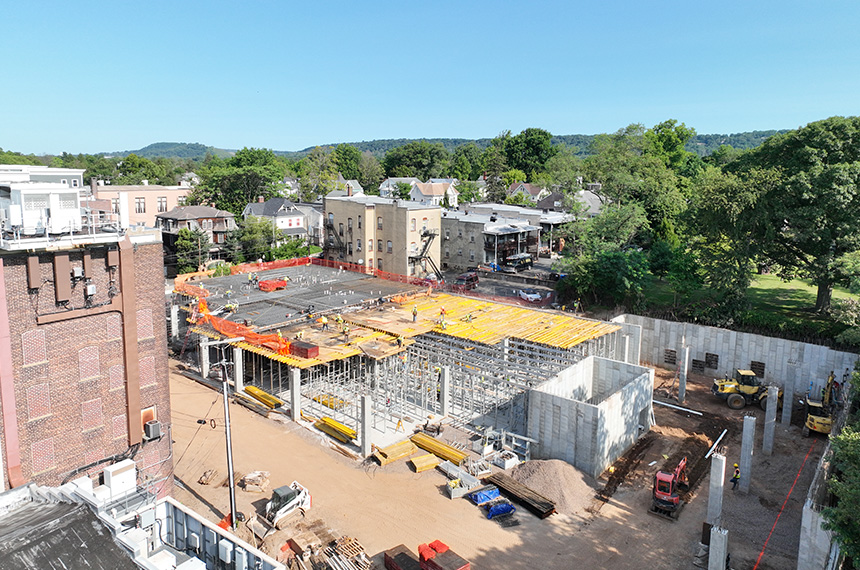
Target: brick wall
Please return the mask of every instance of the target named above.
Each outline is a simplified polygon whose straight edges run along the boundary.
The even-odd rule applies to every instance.
[[[9,314],[22,470],[25,479],[48,485],[57,485],[75,468],[128,450],[121,313],[114,311],[41,325],[36,325],[36,316],[66,310],[55,303],[53,283],[53,253],[39,253],[39,260],[42,284],[38,290],[27,290],[26,254],[4,255],[6,298]],[[135,245],[134,257],[136,306],[138,344],[141,369],[141,409],[154,406],[165,432],[170,421],[166,326],[161,316],[164,312],[163,263],[161,243]],[[172,472],[172,462],[164,461],[169,455],[169,438],[164,436],[161,441],[145,443],[134,459],[148,480],[162,479]],[[92,304],[109,303],[109,287],[119,288],[119,270],[108,271],[105,263],[106,251],[104,247],[87,248],[92,258],[93,279],[97,292]],[[85,307],[84,283],[76,283],[68,309]],[[69,251],[72,267],[81,267],[83,250]],[[161,495],[168,494],[171,488],[170,483],[161,486]],[[94,473],[101,471],[105,464],[88,471]]]

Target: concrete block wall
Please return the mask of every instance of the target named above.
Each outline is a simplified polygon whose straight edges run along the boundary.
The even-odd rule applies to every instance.
[[[593,395],[594,357],[587,357],[574,365],[562,371],[556,376],[541,385],[541,391],[566,398],[584,401],[589,400]]]
[[[630,448],[642,433],[650,428],[650,412],[653,381],[648,373],[644,372],[598,405],[598,423],[596,431],[599,435],[599,448],[596,453],[592,474],[597,476]],[[638,430],[641,422],[643,426],[643,431]]]
[[[646,372],[640,366],[619,361],[596,357],[592,357],[594,359],[592,380],[593,384],[592,403],[600,403],[600,401],[617,391],[637,377]]]
[[[612,319],[616,322],[640,325],[642,329],[642,343],[640,360],[646,363],[674,368],[664,363],[664,350],[669,349],[677,350],[679,361],[684,340],[691,348],[691,359],[705,360],[705,352],[719,355],[718,369],[705,368],[705,373],[717,377],[736,368],[749,368],[752,361],[765,363],[765,383],[793,387],[795,393],[805,393],[812,382],[814,391],[824,386],[830,370],[834,371],[840,379],[846,368],[853,369],[854,363],[858,358],[858,354],[836,351],[823,346],[699,325],[661,320],[628,314]]]

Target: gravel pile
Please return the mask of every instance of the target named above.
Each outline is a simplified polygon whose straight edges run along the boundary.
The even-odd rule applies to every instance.
[[[509,475],[514,479],[554,502],[558,513],[569,515],[584,511],[592,502],[595,496],[597,485],[592,479],[565,461],[552,459],[554,460],[532,460],[518,465],[511,469]]]

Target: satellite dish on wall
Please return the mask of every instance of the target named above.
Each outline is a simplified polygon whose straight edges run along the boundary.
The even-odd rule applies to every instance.
[[[362,259],[358,259],[357,262],[359,264],[363,264],[364,262],[364,260]]]

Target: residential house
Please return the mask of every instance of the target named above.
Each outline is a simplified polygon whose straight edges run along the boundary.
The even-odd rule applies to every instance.
[[[270,198],[265,201],[259,200],[255,203],[247,204],[242,213],[244,221],[251,217],[256,217],[270,220],[283,238],[290,238],[297,237],[307,242],[310,238],[310,227],[308,221],[307,210],[284,198]]]
[[[574,215],[561,211],[544,211],[533,208],[513,205],[488,203],[472,203],[464,206],[464,211],[471,213],[476,213],[499,217],[526,220],[531,225],[541,227],[540,244],[536,254],[542,253],[547,255],[559,251],[562,244],[559,239],[560,228],[574,219]]]
[[[324,254],[329,260],[341,260],[364,266],[370,270],[379,270],[406,275],[422,276],[433,271],[439,262],[439,234],[441,230],[441,209],[437,206],[427,205],[416,202],[363,195],[347,197],[326,197],[324,202],[326,235]]]
[[[175,253],[175,245],[180,229],[203,230],[209,238],[210,244],[209,254],[217,257],[221,250],[221,246],[225,243],[227,233],[236,229],[234,215],[230,212],[207,206],[194,206],[178,206],[167,212],[156,215],[156,227],[162,231],[164,245],[166,250]]]
[[[395,177],[391,178],[387,178],[380,183],[379,188],[379,196],[385,198],[400,198],[399,193],[398,183],[404,183],[411,186],[421,182],[418,178],[412,177]]]
[[[524,197],[533,203],[537,203],[541,199],[551,194],[548,190],[537,185],[523,182],[515,182],[509,186],[506,192],[508,198],[520,195]]]
[[[487,214],[471,213],[455,211],[442,211],[442,268],[461,271],[469,267],[490,263],[503,264],[510,256],[521,253],[530,253],[537,258],[541,229],[540,225],[534,225],[525,219]]]
[[[431,182],[425,183],[417,182],[411,185],[410,199],[423,204],[453,208],[457,207],[459,194],[452,182]]]
[[[364,190],[360,183],[356,180],[347,180],[339,173],[336,181],[334,190],[330,191],[326,196],[337,197],[359,195],[364,195]]]
[[[3,463],[0,469],[0,490],[30,484],[59,485],[72,476],[94,475],[123,455],[136,463],[142,480],[160,480],[160,492],[167,495],[172,487],[170,430],[157,422],[170,423],[166,330],[164,323],[163,253],[159,231],[125,233],[105,232],[84,226],[78,235],[45,238],[23,237],[0,239],[0,328],[7,333],[0,336],[0,394],[0,439]],[[68,193],[68,184],[31,183],[61,187]]]

